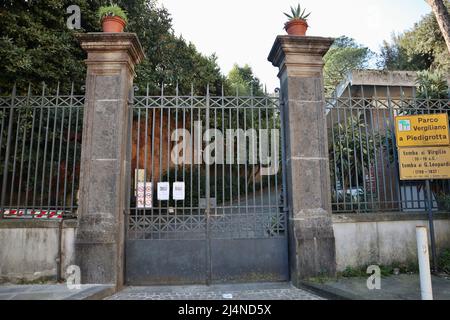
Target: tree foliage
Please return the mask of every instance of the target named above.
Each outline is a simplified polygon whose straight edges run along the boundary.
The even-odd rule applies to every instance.
[[[441,72],[437,71],[433,72],[426,70],[417,72],[417,78],[416,82],[417,90],[417,98],[436,99],[446,99],[448,96],[448,85],[446,79]]]
[[[367,68],[370,60],[373,55],[369,48],[362,46],[352,39],[342,35],[341,37],[337,38],[332,46],[323,59],[325,60],[324,74],[325,90],[326,94],[330,94],[334,91],[336,87],[345,77],[351,70]]]
[[[363,173],[369,171],[368,164],[374,162],[375,158],[375,147],[379,141],[385,141],[386,137],[377,132],[373,134],[371,134],[367,124],[361,112],[358,112],[347,117],[344,121],[337,123],[333,126],[332,135],[329,144],[329,155],[331,163],[335,163],[331,168],[331,175],[337,178],[345,188],[356,185],[356,180],[363,181]]]
[[[371,204],[367,204],[367,199],[371,192],[367,185],[367,177],[377,160],[381,151],[386,162],[393,164],[394,159],[393,150],[390,146],[393,146],[392,135],[389,129],[383,132],[377,130],[376,132],[372,131],[369,125],[368,118],[373,116],[370,114],[364,114],[365,111],[356,111],[333,125],[329,134],[328,152],[331,165],[330,171],[332,186],[336,187],[332,192],[333,202],[337,203],[334,208],[336,210],[363,210],[370,209]]]
[[[427,70],[440,70],[447,73],[450,69],[450,56],[445,42],[434,14],[430,13],[422,18],[419,22],[415,24],[413,28],[403,33],[392,36],[391,43],[384,42],[381,49],[381,58],[379,62],[379,67],[389,70],[408,70],[412,71]],[[447,1],[447,7],[449,6]]]
[[[5,94],[11,90],[13,83],[17,82],[19,91],[26,91],[29,82],[37,85],[45,81],[50,88],[55,88],[58,82],[62,83],[61,90],[70,88],[70,82],[74,81],[79,88],[85,82],[85,67],[83,62],[85,55],[74,36],[77,31],[71,31],[66,26],[67,13],[66,8],[71,5],[80,5],[83,32],[100,31],[100,25],[96,14],[99,7],[111,3],[105,0],[13,0],[0,2],[0,58],[2,62],[0,69],[0,89]],[[182,38],[174,35],[169,12],[164,8],[157,6],[155,0],[116,0],[117,4],[127,11],[129,20],[126,31],[136,32],[146,54],[146,60],[138,66],[136,83],[142,90],[149,84],[150,93],[156,93],[164,82],[167,86],[166,91],[173,91],[178,81],[180,90],[190,92],[192,82],[196,92],[200,93],[205,90],[207,83],[211,84],[212,91],[219,90],[224,79],[218,66],[216,55],[205,56],[198,52],[193,44],[187,42]]]
[[[243,95],[251,95],[249,94],[258,95],[262,95],[264,92],[260,80],[254,75],[251,67],[247,64],[242,67],[236,64],[232,68],[227,77],[227,91],[229,91],[225,93],[232,95],[236,94]]]

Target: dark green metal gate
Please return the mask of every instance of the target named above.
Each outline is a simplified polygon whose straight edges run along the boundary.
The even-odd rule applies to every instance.
[[[127,218],[126,243],[126,283],[135,285],[152,284],[171,284],[272,281],[288,281],[287,229],[283,163],[283,136],[278,97],[262,96],[210,96],[208,88],[206,96],[178,95],[178,88],[174,96],[134,96],[131,136],[131,203]],[[184,197],[173,190],[174,183],[181,183],[181,192],[184,185]],[[170,191],[168,200],[165,190],[168,186]]]

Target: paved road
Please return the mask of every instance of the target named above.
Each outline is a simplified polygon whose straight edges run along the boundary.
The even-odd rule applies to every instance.
[[[118,293],[105,299],[112,300],[229,300],[322,300],[322,298],[304,290],[298,289],[287,283],[259,283],[257,284],[216,285],[210,286],[165,286],[143,287],[129,287]]]

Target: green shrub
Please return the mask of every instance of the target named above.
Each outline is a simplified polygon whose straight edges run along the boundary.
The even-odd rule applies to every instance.
[[[355,268],[348,266],[347,266],[345,270],[340,273],[339,275],[346,278],[361,277],[365,277],[367,276],[366,269],[362,268]]]
[[[418,266],[415,262],[401,263],[394,262],[390,265],[379,265],[380,269],[381,276],[386,277],[390,276],[394,274],[394,269],[399,269],[400,274],[413,273],[418,273]],[[347,278],[360,277],[367,277],[370,275],[366,272],[369,265],[361,267],[352,267],[348,266],[343,272],[338,273],[339,276]],[[450,250],[449,250],[447,259],[448,269],[450,266]],[[373,264],[376,265],[376,263]]]
[[[442,251],[438,258],[437,264],[439,271],[444,272],[448,274],[450,274],[450,249],[446,249]]]
[[[438,193],[440,194],[436,195],[436,199],[438,206],[439,210],[450,212],[450,195],[448,194],[442,193]]]
[[[436,71],[434,72],[425,70],[417,72],[417,81],[416,79],[417,94],[418,98],[435,99],[446,99],[448,96],[448,86],[447,81],[443,73]]]

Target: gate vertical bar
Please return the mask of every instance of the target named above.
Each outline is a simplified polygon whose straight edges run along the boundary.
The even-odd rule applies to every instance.
[[[279,108],[280,112],[281,132],[281,144],[282,162],[281,160],[282,166],[282,186],[283,208],[283,212],[288,212],[289,210],[287,198],[287,184],[286,155],[286,146],[285,127],[286,121],[285,117],[284,108],[285,103],[280,90],[277,88],[279,95]],[[287,228],[287,224],[285,222],[285,228]]]
[[[50,166],[49,175],[49,193],[47,201],[47,208],[50,212],[51,208],[52,186],[53,167],[54,163],[56,133],[57,135],[56,127],[57,129],[58,110],[58,105],[60,89],[60,85],[58,82],[57,88],[54,119],[53,126],[53,130],[51,148]]]
[[[15,138],[13,155],[12,160],[13,160],[13,164],[10,187],[11,186],[10,190],[9,209],[13,209],[12,205],[13,201],[12,202],[14,191],[14,187],[16,175],[16,171],[17,153],[19,137],[21,124],[21,113],[20,106],[21,105],[17,106],[17,125],[15,131]]]
[[[12,126],[14,114],[14,106],[16,94],[16,85],[14,85],[11,98],[11,102],[10,109],[8,125],[7,137],[6,146],[5,156],[4,169],[4,174],[2,184],[2,189],[0,207],[1,212],[0,219],[2,219],[4,215],[5,204],[6,196],[6,187],[8,175],[8,171],[10,152],[10,146],[12,131]]]
[[[35,121],[36,111],[37,107],[33,107],[32,120],[31,136],[30,140],[29,153],[28,157],[27,174],[25,190],[25,202],[26,206],[29,206],[28,200],[29,196],[29,191],[30,187],[29,185],[31,174],[31,158],[33,147],[34,136],[35,126]]]
[[[19,213],[20,207],[21,194],[22,184],[22,179],[25,151],[26,139],[26,135],[28,131],[27,127],[23,130],[22,143],[22,150],[20,159],[20,166],[19,181],[18,179],[19,184],[18,189],[17,206],[17,210]],[[26,108],[30,108],[31,85],[30,84],[28,88],[27,97]],[[25,202],[25,207],[27,206],[27,202]],[[25,210],[24,214],[26,214],[26,207]]]
[[[32,210],[34,210],[36,206],[37,197],[36,193],[37,187],[38,175],[39,161],[41,148],[40,147],[38,142],[37,144],[37,148],[36,163],[34,175],[34,181],[32,203],[33,203],[32,208]],[[45,102],[44,103],[45,95],[45,84],[43,84],[43,85],[40,104],[40,112],[38,130],[38,140],[36,141],[40,142],[41,140],[42,128],[42,124],[44,115],[44,111],[43,113]]]
[[[206,252],[207,268],[207,284],[210,285],[212,281],[212,272],[211,249],[211,235],[210,204],[210,166],[209,159],[203,159],[206,165],[206,184],[205,188],[206,208],[205,214],[206,216],[206,240],[207,248]],[[207,133],[209,129],[210,102],[210,95],[209,84],[207,85],[206,102],[205,129]]]

